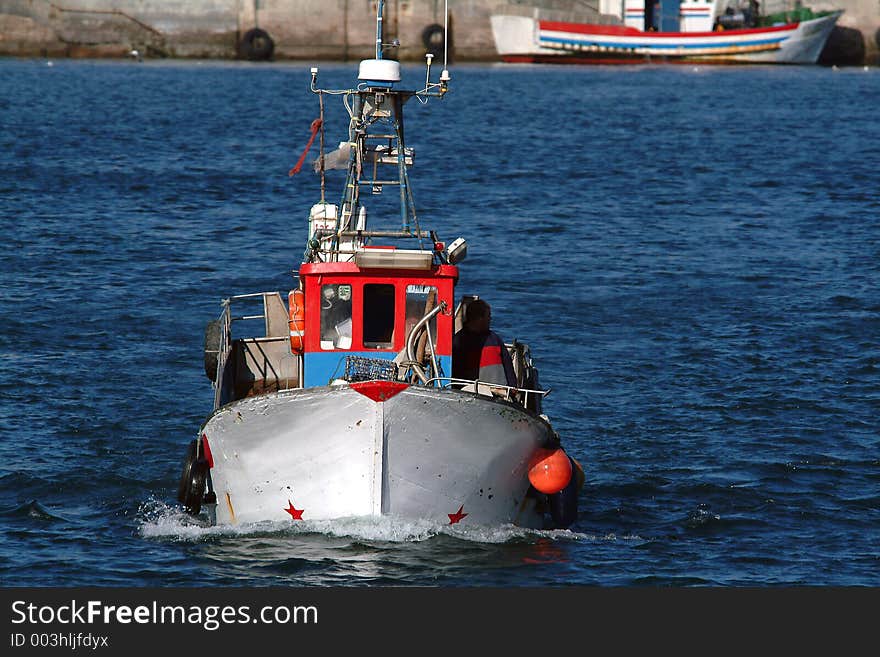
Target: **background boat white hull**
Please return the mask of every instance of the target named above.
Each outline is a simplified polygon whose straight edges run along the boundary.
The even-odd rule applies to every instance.
[[[469,393],[410,387],[381,403],[345,386],[280,392],[241,400],[219,409],[202,427],[213,457],[212,484],[217,497],[216,520],[219,524],[263,521],[302,520],[385,515],[443,523],[488,524],[512,523],[529,527],[542,527],[543,515],[534,510],[534,500],[528,496],[528,461],[535,449],[548,443],[554,432],[547,422],[513,405]]]
[[[636,34],[610,33],[606,29],[591,33],[587,26],[578,26],[588,30],[540,29],[538,20],[528,17],[500,15],[491,17],[492,30],[498,52],[504,61],[530,61],[548,63],[623,63],[636,61],[729,63],[816,64],[829,36],[842,12],[802,22],[790,30],[759,28],[706,33],[685,33],[665,34],[644,32]]]

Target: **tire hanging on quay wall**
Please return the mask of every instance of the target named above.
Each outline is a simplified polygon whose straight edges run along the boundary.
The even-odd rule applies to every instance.
[[[427,52],[431,54],[436,58],[444,53],[445,30],[442,25],[434,23],[425,27],[422,33],[422,40]]]
[[[265,61],[271,59],[274,52],[275,43],[266,31],[259,28],[253,28],[246,32],[239,43],[239,50],[240,56],[252,61]]]

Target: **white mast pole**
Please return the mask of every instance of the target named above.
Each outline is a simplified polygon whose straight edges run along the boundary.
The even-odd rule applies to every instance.
[[[379,0],[377,3],[377,16],[376,39],[376,60],[382,59],[383,18],[384,0]]]

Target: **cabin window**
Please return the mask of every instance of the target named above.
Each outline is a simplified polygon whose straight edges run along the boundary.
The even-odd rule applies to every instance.
[[[407,338],[414,326],[429,312],[435,308],[438,303],[438,294],[436,286],[408,285],[406,289],[406,321],[405,325]],[[435,315],[429,322],[432,344],[436,345],[437,332]],[[421,342],[427,338],[423,337],[416,343],[417,349]]]
[[[351,348],[352,324],[352,288],[350,284],[328,284],[321,287],[321,309],[320,314],[321,348],[325,350],[342,349],[347,349]]]
[[[393,347],[395,312],[395,287],[390,284],[365,284],[363,288],[363,305],[364,309],[363,326],[363,344],[365,348],[387,349]]]

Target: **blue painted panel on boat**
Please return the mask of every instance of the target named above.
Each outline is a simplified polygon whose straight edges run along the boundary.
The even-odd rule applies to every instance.
[[[304,353],[304,387],[322,386],[327,385],[334,379],[342,376],[345,369],[345,359],[347,355],[368,356],[362,353],[334,351]],[[368,357],[380,357],[376,354],[372,354]]]
[[[442,377],[445,376],[451,376],[452,368],[452,360],[451,356],[438,356],[437,359],[438,372],[438,376]]]
[[[339,351],[324,351],[320,352],[312,352],[304,354],[304,387],[326,386],[334,379],[342,377],[345,372],[346,356],[354,356],[373,359],[393,360],[397,354],[396,352],[387,352],[365,351],[361,352]],[[438,367],[442,376],[449,376],[451,372],[451,356],[438,356]]]
[[[678,32],[680,29],[680,0],[660,0],[660,31],[665,32]]]

